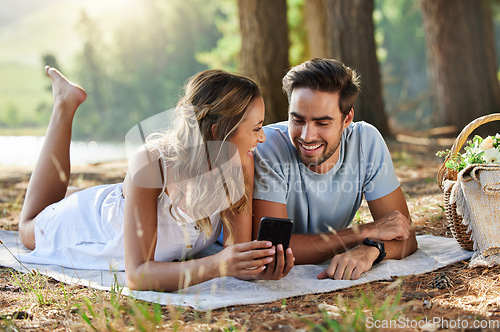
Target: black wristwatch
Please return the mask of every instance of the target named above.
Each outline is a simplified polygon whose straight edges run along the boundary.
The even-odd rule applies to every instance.
[[[378,242],[371,240],[368,238],[366,238],[363,242],[362,244],[367,246],[376,247],[379,251],[379,255],[375,261],[374,260],[373,265],[377,264],[378,263],[383,260],[386,256],[385,247],[383,242]]]

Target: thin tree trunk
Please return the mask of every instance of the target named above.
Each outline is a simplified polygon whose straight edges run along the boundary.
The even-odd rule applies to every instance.
[[[421,5],[426,36],[428,63],[436,125],[452,125],[457,127],[457,131],[479,116],[500,111],[500,89],[497,76],[497,67],[494,48],[493,25],[489,3],[485,1],[455,0],[422,0]]]
[[[355,110],[355,119],[365,121],[374,125],[385,136],[390,135],[387,117],[384,110],[381,79],[376,52],[376,48],[374,36],[373,13],[373,0],[327,0],[327,7],[327,46],[330,57],[340,60],[360,74],[362,86]]]
[[[327,40],[326,33],[326,0],[305,0],[305,23],[307,34],[308,52],[312,58],[326,58],[328,55],[326,41]]]
[[[240,72],[256,80],[261,88],[266,106],[266,123],[272,123],[287,119],[288,102],[285,95],[281,88],[281,80],[289,67],[288,54],[289,49],[286,0],[239,0],[239,11],[242,42],[240,61]]]

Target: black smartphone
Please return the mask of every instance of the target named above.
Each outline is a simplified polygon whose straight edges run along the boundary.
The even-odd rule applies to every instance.
[[[258,236],[257,240],[264,240],[271,241],[274,246],[277,246],[278,244],[282,244],[284,252],[289,246],[290,238],[292,233],[293,223],[292,219],[285,218],[263,217],[260,223]]]

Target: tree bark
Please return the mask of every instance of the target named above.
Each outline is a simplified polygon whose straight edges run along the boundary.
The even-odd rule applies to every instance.
[[[307,34],[308,52],[312,58],[326,58],[328,55],[326,41],[327,40],[326,33],[326,0],[305,0],[305,23]]]
[[[327,5],[327,36],[327,47],[330,57],[340,60],[350,67],[356,70],[361,77],[361,90],[355,110],[355,120],[363,120],[374,125],[385,136],[389,136],[390,132],[383,102],[381,78],[376,53],[376,48],[374,36],[373,11],[373,0],[328,0]]]
[[[426,38],[429,72],[436,125],[451,125],[456,126],[458,132],[471,121],[482,115],[500,111],[500,89],[497,76],[497,67],[494,48],[493,25],[491,10],[488,2],[484,1],[454,0],[422,0],[421,4]]]
[[[240,24],[242,43],[240,59],[240,72],[245,75],[257,81],[262,91],[266,109],[266,123],[272,123],[287,119],[288,107],[286,96],[281,88],[281,80],[289,67],[288,53],[289,49],[286,0],[239,0],[238,4],[239,8]]]

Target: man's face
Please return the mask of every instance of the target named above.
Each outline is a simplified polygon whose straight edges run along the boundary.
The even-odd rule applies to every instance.
[[[299,158],[308,168],[317,173],[324,174],[335,165],[339,157],[339,151],[338,149],[343,131],[352,122],[353,114],[353,110],[345,117],[340,110],[338,93],[323,92],[309,89],[310,88],[297,88],[292,91],[290,100],[289,113],[289,136],[297,151]]]

